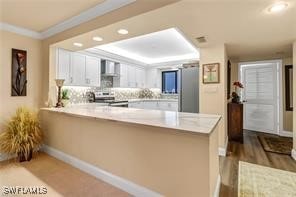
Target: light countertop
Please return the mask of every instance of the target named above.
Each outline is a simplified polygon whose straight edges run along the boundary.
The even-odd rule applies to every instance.
[[[42,110],[70,115],[78,117],[88,118],[92,118],[108,120],[112,120],[122,122],[144,125],[151,126],[166,128],[170,128],[175,130],[186,131],[203,134],[210,134],[214,129],[222,116],[216,115],[199,114],[179,112],[170,111],[152,110],[142,109],[128,108],[114,107],[95,105],[82,105],[76,106],[74,105],[69,107],[63,108],[42,108]]]

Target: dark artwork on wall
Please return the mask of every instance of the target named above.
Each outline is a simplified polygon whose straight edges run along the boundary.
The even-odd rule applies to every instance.
[[[285,68],[285,91],[286,107],[286,111],[293,111],[293,66],[291,65],[286,65]]]
[[[11,87],[11,96],[26,96],[27,94],[27,52],[22,50],[14,49],[12,49],[12,70]]]

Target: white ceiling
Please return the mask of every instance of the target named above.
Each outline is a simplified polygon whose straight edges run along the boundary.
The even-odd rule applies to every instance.
[[[282,0],[289,4],[289,8],[282,12],[272,14],[265,12],[276,0],[183,0],[164,7],[121,21],[79,36],[69,39],[58,46],[68,48],[71,50],[78,50],[73,47],[73,42],[79,42],[83,43],[85,48],[95,47],[98,43],[91,40],[93,35],[104,37],[102,44],[118,41],[153,32],[174,27],[180,29],[193,44],[198,48],[203,48],[225,43],[228,56],[231,60],[238,61],[248,61],[292,57],[292,44],[296,39],[296,0]],[[125,28],[129,30],[129,35],[118,35],[116,31],[121,28]],[[198,43],[195,38],[205,35],[207,42],[203,44]]]
[[[135,2],[137,0],[0,0],[0,29],[10,31],[39,39],[47,38],[55,34],[71,28],[105,14],[127,5]]]
[[[44,31],[50,27],[81,13],[81,12],[86,10],[96,5],[101,3],[106,0],[0,0],[1,10],[1,22],[7,23],[22,27],[35,31],[39,32]]]
[[[199,60],[199,53],[197,49],[186,39],[180,31],[174,28],[170,28],[165,30],[144,35],[120,41],[98,46],[93,48],[101,50],[111,53],[131,59],[137,61],[147,64],[155,64],[159,63],[176,61],[185,60]]]

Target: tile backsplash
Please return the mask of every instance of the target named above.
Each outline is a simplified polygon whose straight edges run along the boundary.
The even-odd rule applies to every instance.
[[[105,88],[104,91],[109,91],[114,93],[116,101],[117,100],[124,100],[142,98],[160,98],[164,97],[161,94],[161,90],[157,88],[146,89],[140,88]],[[101,88],[89,87],[83,87],[65,86],[67,87],[63,87],[63,89],[68,89],[69,91],[70,104],[87,103],[88,101],[87,92],[92,91],[98,91],[102,90]]]

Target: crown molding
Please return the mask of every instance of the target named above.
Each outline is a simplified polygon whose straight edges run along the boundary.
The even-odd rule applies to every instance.
[[[0,22],[0,30],[2,30],[14,33],[25,36],[30,37],[36,39],[42,39],[42,34],[38,32],[27,29],[22,27],[16,26],[6,23]]]
[[[78,15],[75,16],[56,25],[46,30],[41,33],[43,39],[50,37],[56,34],[86,22],[110,12],[125,6],[132,3],[136,1],[137,0],[105,0],[105,1],[99,4],[94,7],[87,10]]]
[[[105,0],[105,1],[77,15],[58,24],[53,26],[42,32],[37,32],[32,30],[17,26],[2,22],[0,22],[0,30],[3,30],[30,37],[36,39],[41,39],[39,40],[45,39],[59,33],[74,27],[91,20],[95,18],[123,7],[127,5],[135,2],[137,0]]]

